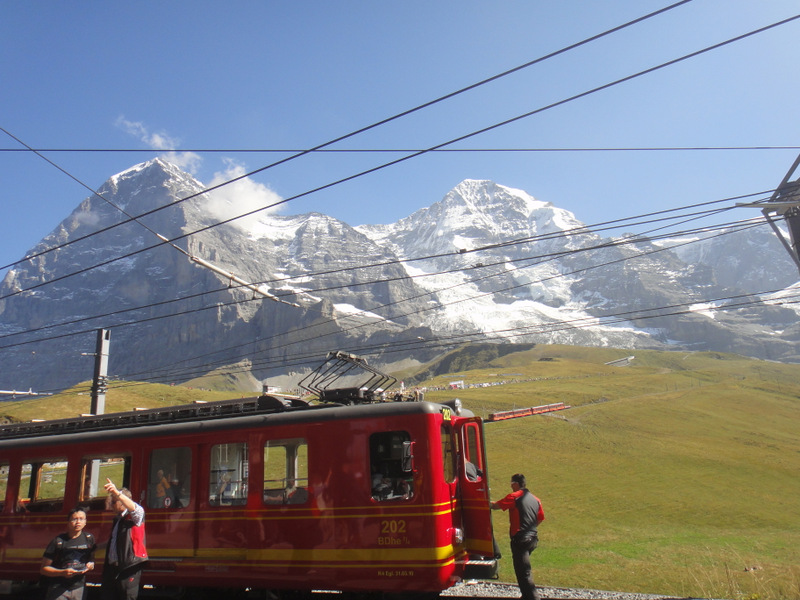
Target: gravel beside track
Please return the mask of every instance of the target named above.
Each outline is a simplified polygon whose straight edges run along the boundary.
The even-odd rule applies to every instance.
[[[654,594],[631,593],[584,589],[537,586],[542,599],[559,600],[679,600],[679,597]],[[465,598],[520,598],[518,586],[511,584],[480,581],[467,581],[442,592],[441,597],[451,596]],[[680,598],[680,600],[701,600],[697,599]]]

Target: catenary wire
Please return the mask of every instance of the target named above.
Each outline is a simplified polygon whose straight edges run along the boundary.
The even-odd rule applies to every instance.
[[[339,274],[357,270],[364,270],[398,264],[430,260],[459,254],[474,253],[502,247],[546,240],[551,238],[589,234],[595,235],[599,232],[681,218],[717,213],[719,209],[708,210],[687,214],[683,213],[669,217],[663,215],[714,205],[771,193],[771,190],[752,194],[699,203],[677,208],[659,210],[641,215],[612,220],[554,233],[542,234],[483,246],[476,248],[410,258],[401,258],[364,265],[352,266],[307,273],[255,282],[255,286],[280,283],[300,278],[305,279],[318,278],[324,275]],[[227,291],[233,287],[242,288],[238,285],[198,293],[175,299],[133,307],[65,322],[38,327],[32,330],[18,331],[0,335],[0,339],[22,335],[68,325],[151,308],[172,303]],[[423,276],[427,277],[465,270],[465,266],[443,271],[427,273]],[[368,280],[351,285],[363,286],[392,281],[385,278],[373,281]],[[307,289],[308,293],[333,290],[337,287]],[[686,232],[673,232],[669,235],[686,235]],[[219,307],[220,303],[215,303],[207,308]],[[490,263],[484,267],[494,266],[500,263]],[[417,276],[407,276],[405,278],[413,279]],[[175,313],[159,317],[175,316]],[[723,227],[731,224],[724,224],[717,227]]]
[[[217,227],[303,197],[313,194],[401,163],[431,151],[446,147],[576,100],[610,88],[717,49],[800,19],[800,14],[751,31],[638,72],[528,112],[434,146],[408,155],[281,200],[271,204],[175,237],[104,262],[41,283],[0,297],[0,300],[76,275],[80,274],[147,251],[167,243],[172,243],[198,233]],[[145,216],[215,189],[209,188],[201,192],[185,197],[174,202],[141,214],[137,218]],[[89,235],[94,235],[131,221],[123,221]],[[247,175],[225,182],[230,183]],[[265,167],[252,173],[259,172],[269,167]],[[85,238],[77,238],[72,243]]]
[[[676,152],[699,151],[730,151],[799,150],[800,146],[786,145],[752,145],[748,146],[692,146],[650,147],[534,147],[521,148],[517,147],[501,148],[442,148],[429,151],[433,153],[501,153],[600,152]],[[223,148],[212,149],[200,148],[143,149],[122,148],[0,148],[0,152],[68,153],[187,153],[210,154],[218,153],[231,154],[260,153],[264,154],[273,153],[281,154],[305,152],[303,150],[290,148],[282,149],[253,148],[249,149]],[[371,154],[384,153],[402,153],[421,152],[423,148],[323,148],[316,150],[308,150],[307,153],[367,153]]]
[[[642,257],[654,253],[668,250],[670,248],[660,248],[655,250],[643,253],[634,257],[624,257],[620,259],[604,263],[600,265],[595,265],[568,273],[563,273],[555,275],[546,279],[549,279],[566,276],[612,264]],[[513,289],[525,286],[531,283],[526,281],[525,283],[507,287],[500,290],[494,290],[479,295],[461,299],[450,303],[440,304],[427,310],[438,310],[447,305],[459,302],[470,301],[474,300],[479,297],[490,295],[499,291],[509,291]],[[554,253],[552,257],[547,258],[546,260],[551,260],[568,254],[572,254],[583,251],[587,251],[612,247],[611,243],[598,246],[586,249],[575,249],[577,250]],[[316,341],[322,337],[324,337],[329,334],[314,335],[313,338],[308,338],[300,340],[295,340],[281,344],[278,348],[283,348],[310,341],[312,339]],[[653,239],[652,237],[645,239],[629,239],[615,245],[632,244]],[[365,326],[374,325],[374,323],[370,323],[356,326],[352,328],[344,330],[344,333]],[[763,223],[750,223],[745,226],[750,227],[763,225]],[[376,312],[380,307],[374,307],[370,309],[364,309],[368,312]],[[399,304],[407,301],[411,299],[403,299],[391,304]],[[203,366],[204,369],[215,365],[206,363]],[[395,319],[399,315],[393,315],[384,319]],[[718,235],[724,235],[732,232],[728,231],[724,231]],[[496,275],[490,275],[485,278],[490,278]],[[224,361],[217,364],[223,366]],[[252,342],[265,341],[263,339]],[[418,314],[421,311],[413,311]],[[297,333],[298,329],[291,333]],[[475,282],[474,280],[465,283]],[[699,299],[694,302],[701,302]],[[680,244],[673,247],[686,244]],[[539,264],[545,261],[539,261]],[[271,350],[275,350],[276,348],[271,348]],[[227,360],[229,365],[230,359]],[[244,345],[249,345],[249,342]],[[407,316],[408,312],[406,315],[399,316]],[[437,290],[439,293],[441,290]]]
[[[696,51],[569,97],[473,132],[360,172],[281,200],[271,204],[184,234],[162,242],[72,273],[0,297],[2,299],[80,274],[147,251],[167,243],[172,243],[185,238],[289,202],[336,186],[401,163],[427,153],[471,138],[573,101],[610,88],[717,49],[800,19],[798,14]],[[138,219],[217,188],[213,187],[138,215]],[[107,228],[99,230],[90,235],[95,235],[131,221],[122,221]],[[247,174],[228,181],[225,185],[244,178]],[[265,170],[268,166],[249,173],[253,174]],[[84,238],[77,238],[74,242]]]
[[[173,204],[193,198],[267,170],[313,152],[321,150],[337,143],[353,137],[434,105],[502,78],[612,34],[683,5],[692,0],[682,0],[610,29],[508,70],[402,112],[324,143],[318,145],[310,149],[299,151],[291,156],[242,175],[179,200]],[[137,219],[161,210],[167,206],[163,206],[136,216]],[[123,221],[110,227],[96,231],[89,235],[95,235],[111,228],[119,226],[130,221]],[[0,268],[4,269],[38,255],[33,255]],[[84,238],[78,238],[68,243],[77,242]],[[0,129],[12,137],[5,129]]]
[[[395,342],[389,348],[385,344],[372,346],[364,345],[340,348],[346,352],[355,352],[362,356],[369,356],[377,353],[384,355],[399,352],[407,352],[412,344],[415,349],[428,349],[444,347],[454,347],[466,343],[493,339],[506,340],[511,338],[593,327],[614,325],[635,320],[645,320],[707,311],[712,309],[692,308],[701,305],[726,303],[718,307],[719,310],[741,309],[766,303],[760,299],[751,299],[755,295],[773,294],[782,290],[767,290],[761,292],[740,294],[703,300],[694,300],[679,304],[628,311],[599,316],[590,316],[491,331],[479,331],[439,336],[430,340],[421,340],[417,339]],[[308,365],[311,361],[318,362],[324,351],[310,351],[303,354],[292,355],[251,363],[249,367],[235,367],[225,370],[226,375],[249,371],[253,367],[263,368]],[[129,383],[129,385],[140,385],[165,381],[181,380],[191,376],[199,376],[207,374],[207,370],[198,370],[194,372],[174,373]],[[800,291],[777,300],[767,300],[768,305],[792,305],[800,303]],[[740,302],[730,303],[741,298]],[[123,379],[127,376],[116,376]]]
[[[707,227],[679,232],[666,233],[661,236],[653,236],[646,233],[641,234],[637,237],[629,237],[613,242],[606,242],[593,246],[565,251],[560,251],[534,257],[526,257],[487,264],[477,268],[483,269],[502,264],[506,266],[514,263],[536,261],[530,264],[517,266],[502,273],[493,273],[455,284],[446,288],[440,288],[436,290],[424,292],[416,296],[403,298],[380,306],[365,308],[362,312],[375,314],[391,305],[397,305],[458,287],[494,277],[507,274],[512,271],[531,266],[537,266],[544,262],[584,252],[589,252],[639,243],[645,241],[655,241],[666,238],[672,238],[677,235],[682,236],[700,232],[707,234],[717,230],[723,230],[723,233],[732,233],[743,228],[749,228],[753,226],[764,226],[764,222],[760,220],[755,222],[749,221],[729,223],[711,228]],[[248,342],[232,347],[224,348],[202,355],[193,357],[172,363],[164,368],[218,354],[235,349],[242,350],[251,345],[264,341],[270,338],[257,338]],[[429,277],[459,271],[467,271],[477,267],[462,267],[449,271],[422,274],[418,277]],[[299,332],[326,325],[328,321],[321,323],[316,323],[292,330],[292,334],[296,336]],[[310,340],[305,338],[284,343],[280,347],[295,345]],[[399,316],[408,316],[408,312],[400,315],[392,315],[380,318],[383,320],[390,320],[395,319]],[[374,321],[367,324],[360,324],[353,328],[344,330],[345,333],[361,327],[374,325]],[[350,284],[342,287],[359,287],[363,284]],[[528,282],[513,287],[520,287],[531,284],[533,282]],[[327,290],[319,288],[311,291],[315,293]],[[555,278],[572,273],[565,273],[552,276]],[[430,309],[435,310],[444,306],[439,305]],[[219,361],[216,365],[222,365],[225,361]],[[344,322],[347,318],[341,317],[340,321]],[[674,248],[685,244],[675,244]],[[316,339],[322,336],[312,336]],[[459,301],[468,301],[468,298]],[[542,280],[533,283],[541,283]],[[731,229],[732,224],[735,228]]]
[[[658,240],[658,237],[649,236],[641,233],[639,238],[625,238],[615,242],[604,243],[594,246],[580,248],[532,257],[526,257],[504,261],[505,264],[517,262],[535,260],[539,262],[530,265],[523,266],[534,266],[546,260],[551,260],[568,255],[574,255],[582,252],[593,251],[619,246],[628,245],[648,241]],[[182,312],[156,316],[115,324],[114,327],[120,327],[144,323],[167,318],[171,318],[208,310],[218,309],[222,306],[228,306],[240,304],[252,301],[252,297],[251,299],[237,300],[225,303],[216,303],[204,307],[188,309]],[[725,233],[732,233],[728,229],[732,226],[740,228],[752,226],[752,221],[748,220],[747,221],[728,223],[713,227],[706,227],[678,232],[671,232],[668,234],[664,234],[664,237],[671,237],[680,236],[702,232],[706,233],[714,231],[718,229]],[[4,349],[24,345],[63,338],[78,335],[82,335],[94,331],[94,328],[77,331],[73,331],[68,333],[16,343],[8,344],[0,347],[0,349]],[[423,293],[421,296],[400,299],[387,305],[365,309],[368,312],[373,312],[391,304],[400,304],[443,290],[436,290],[436,291]],[[481,279],[491,278],[497,274],[486,276],[467,281],[457,285],[463,285],[471,283]],[[365,282],[358,284],[350,284],[351,288],[354,285],[369,285],[373,283],[381,283],[387,280],[380,280],[376,282]],[[292,331],[295,333],[309,328],[318,326],[320,324],[314,324]],[[127,309],[124,311],[117,311],[109,314],[128,312],[131,310],[140,310],[147,307],[140,307],[135,309]],[[439,273],[429,273],[421,276],[430,277],[450,271],[444,271]],[[28,333],[48,329],[50,326],[45,326],[28,332]],[[227,349],[223,349],[207,354],[208,355],[216,354]],[[307,340],[300,340],[289,343],[291,345],[299,343]],[[465,268],[453,269],[453,271],[464,271],[469,269]],[[262,339],[249,342],[246,345],[264,340]],[[310,290],[313,292],[326,290],[328,288],[317,290]],[[101,317],[92,317],[85,320],[92,320]],[[199,357],[194,357],[186,360],[194,360]],[[214,290],[214,292],[227,291],[225,290]],[[391,318],[395,318],[398,316],[394,314]],[[758,225],[763,225],[763,223],[755,223]],[[490,264],[486,267],[494,266]],[[515,270],[521,267],[516,267]]]

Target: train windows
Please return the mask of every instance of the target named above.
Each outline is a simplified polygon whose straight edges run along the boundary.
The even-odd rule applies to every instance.
[[[81,480],[79,501],[82,505],[86,505],[93,510],[103,510],[106,506],[107,494],[103,488],[109,478],[119,488],[130,486],[130,478],[131,460],[129,456],[118,455],[101,458],[86,457],[82,459],[81,468]]]
[[[482,448],[480,441],[480,432],[476,423],[467,423],[464,427],[464,461],[467,480],[475,482],[480,481],[483,477],[484,470]]]
[[[269,504],[304,504],[308,499],[308,448],[306,440],[301,438],[273,440],[267,442],[264,447],[264,503]]]
[[[57,460],[46,462],[31,462],[22,464],[18,503],[19,509],[35,512],[44,512],[59,511],[63,508],[66,480],[67,462],[62,460]]]
[[[150,456],[149,479],[147,498],[148,508],[180,508],[188,506],[190,501],[192,453],[189,447],[156,449],[152,451]]]
[[[246,505],[248,476],[249,472],[248,447],[246,443],[228,443],[212,446],[210,464],[210,483],[209,500],[212,505]]]
[[[0,465],[0,511],[5,507],[5,503],[6,497],[8,480],[9,472],[9,464],[6,462],[2,462]]]
[[[405,499],[411,498],[414,492],[413,485],[413,470],[412,443],[409,433],[402,431],[376,433],[370,436],[370,463],[372,478],[372,497],[379,501]]]
[[[454,465],[455,455],[453,447],[453,440],[450,425],[442,423],[440,432],[443,464],[443,472],[444,478],[447,483],[452,483],[455,479],[455,472]]]

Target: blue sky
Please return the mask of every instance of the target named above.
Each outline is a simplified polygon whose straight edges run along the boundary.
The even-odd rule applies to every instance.
[[[0,127],[33,148],[73,150],[43,154],[79,182],[97,190],[109,176],[162,153],[163,148],[222,150],[179,155],[186,168],[205,184],[262,167],[288,154],[241,152],[236,150],[306,149],[318,145],[525,63],[671,4],[668,0],[457,1],[355,2],[115,2],[82,2],[6,2],[0,9]],[[773,150],[576,152],[432,152],[284,205],[284,215],[320,211],[352,224],[393,222],[439,200],[463,179],[491,179],[567,209],[588,224],[769,189],[778,185],[800,149]],[[798,58],[800,19],[774,29],[460,142],[454,148],[505,149],[799,146],[800,137]],[[565,99],[800,13],[796,0],[695,0],[664,14],[333,146],[342,149],[426,149]],[[1,208],[0,267],[19,259],[90,194],[87,189],[32,152],[15,152],[21,144],[0,131],[0,204]],[[369,152],[309,155],[258,174],[241,206],[249,210],[266,189],[285,199],[405,155]],[[756,216],[740,208],[737,218]],[[116,150],[112,152],[75,152],[82,149]]]

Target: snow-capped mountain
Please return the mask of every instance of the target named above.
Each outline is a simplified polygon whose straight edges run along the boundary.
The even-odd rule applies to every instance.
[[[0,389],[60,389],[90,377],[93,364],[82,354],[93,352],[96,328],[112,329],[110,374],[129,379],[187,380],[219,367],[238,364],[256,380],[297,369],[337,348],[369,355],[374,364],[429,360],[446,342],[489,341],[552,343],[729,351],[770,359],[798,360],[797,313],[778,303],[791,301],[790,293],[772,295],[765,304],[745,295],[787,288],[797,280],[795,268],[769,228],[763,227],[672,249],[646,241],[622,244],[592,232],[571,213],[523,192],[488,181],[464,180],[441,200],[393,224],[352,226],[322,214],[282,216],[258,213],[245,220],[218,225],[221,201],[229,214],[241,213],[234,201],[203,192],[203,185],[175,166],[156,158],[110,178],[95,196],[87,198],[6,277],[0,289]]]

